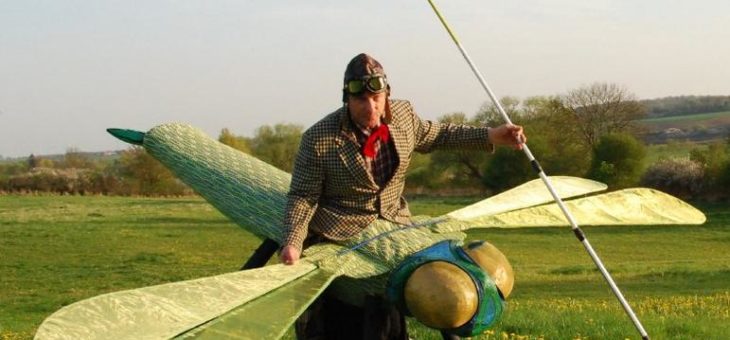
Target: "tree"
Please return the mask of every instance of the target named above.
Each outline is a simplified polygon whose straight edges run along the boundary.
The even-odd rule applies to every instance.
[[[605,83],[596,83],[570,91],[563,100],[566,107],[572,114],[572,123],[582,137],[582,141],[592,149],[603,135],[613,133],[636,133],[639,129],[637,120],[645,116],[646,111],[643,105],[639,103],[634,95],[618,85]]]
[[[553,175],[560,175],[583,176],[590,167],[591,151],[581,140],[581,136],[576,129],[572,129],[572,114],[559,97],[552,97],[531,97],[524,100],[522,107],[523,124],[528,136],[528,144],[533,154],[548,174]]]
[[[68,169],[72,168],[83,169],[93,168],[94,166],[93,162],[89,160],[87,156],[82,153],[79,149],[75,148],[69,148],[65,153],[61,168],[65,168]]]
[[[513,97],[506,97],[502,99],[503,106],[510,116],[518,119],[514,122],[524,126],[529,138],[530,149],[539,160],[546,172],[553,175],[565,175],[582,176],[589,170],[591,153],[590,149],[583,144],[577,131],[571,128],[572,114],[563,104],[559,97],[530,97],[521,102]],[[522,152],[505,147],[497,149],[494,155],[490,155],[486,150],[467,151],[463,150],[438,150],[433,152],[428,166],[431,179],[425,179],[427,175],[419,172],[415,178],[430,185],[471,186],[481,186],[494,191],[500,191],[521,183],[533,177],[534,173],[526,157]],[[485,104],[471,121],[462,113],[452,113],[439,118],[440,122],[447,123],[497,126],[503,122],[493,105]]]
[[[32,154],[28,157],[27,164],[29,169],[32,169],[38,167],[39,160],[40,159],[33,154]]]
[[[303,129],[302,125],[290,124],[277,124],[272,127],[267,125],[259,127],[256,131],[256,135],[251,140],[251,146],[253,155],[285,171],[292,172],[294,160],[298,151]]]
[[[495,105],[490,101],[483,103],[479,110],[475,116],[473,122],[482,125],[494,126],[503,124],[504,120],[501,114]],[[512,119],[518,118],[522,115],[521,108],[521,100],[516,97],[506,96],[500,99],[500,103],[508,116]]]
[[[250,154],[251,153],[251,149],[249,144],[249,140],[245,137],[237,136],[230,132],[228,128],[223,128],[218,138],[218,141],[240,151]]]
[[[643,170],[643,166],[646,153],[644,145],[631,135],[623,133],[618,133],[614,134],[608,134],[601,137],[593,150],[593,157],[588,177],[595,180],[603,182],[614,188],[622,188],[631,186],[638,183]]]
[[[486,150],[468,150],[456,149],[454,150],[436,150],[431,153],[430,172],[434,177],[438,177],[440,181],[446,181],[452,186],[463,186],[478,185],[482,180],[483,175],[482,172],[483,164],[486,159],[487,154]],[[478,125],[473,121],[469,121],[464,113],[459,112],[444,115],[438,118],[439,122],[443,124],[469,124]]]
[[[581,137],[576,130],[571,128],[572,115],[559,97],[531,97],[524,100],[519,106],[519,121],[514,122],[524,127],[528,137],[528,145],[531,151],[547,174],[554,175],[562,175],[583,176],[589,168],[590,164],[591,152],[581,141]],[[524,182],[535,176],[527,158],[523,153],[509,148],[500,148],[485,162],[482,183],[490,189],[496,191],[501,191]]]
[[[134,146],[121,153],[118,166],[118,171],[123,180],[123,184],[126,194],[159,195],[174,195],[187,194],[191,192],[189,188],[181,182],[164,166],[158,161],[151,156],[141,147]]]
[[[533,171],[528,160],[523,153],[509,148],[502,147],[495,150],[495,153],[489,157],[485,165],[483,184],[488,188],[496,192],[500,192],[521,184],[532,178]]]

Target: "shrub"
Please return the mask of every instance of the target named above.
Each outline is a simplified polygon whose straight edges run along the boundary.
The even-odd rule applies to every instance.
[[[87,169],[62,169],[42,168],[38,167],[32,169],[28,172],[8,177],[4,186],[8,191],[15,192],[31,191],[50,192],[61,194],[83,194],[87,192],[89,187],[89,178],[91,171]]]
[[[698,162],[692,160],[680,158],[662,159],[652,165],[645,173],[641,181],[642,185],[660,190],[681,198],[686,199],[695,198],[703,192],[705,179],[705,173],[703,165]]]
[[[618,134],[610,134],[602,136],[593,150],[593,159],[588,175],[589,178],[603,182],[614,188],[620,188],[632,186],[639,182],[643,168],[644,159],[646,155],[646,151],[644,145],[631,135],[620,133]]]
[[[730,139],[724,143],[718,142],[710,144],[705,150],[695,149],[690,152],[690,159],[702,165],[705,173],[704,179],[705,183],[706,194],[718,197],[728,197],[730,194]]]
[[[501,147],[496,149],[494,155],[487,160],[484,172],[483,182],[486,187],[496,192],[500,192],[516,186],[534,178],[534,172],[529,161],[522,152],[517,151],[510,148]]]

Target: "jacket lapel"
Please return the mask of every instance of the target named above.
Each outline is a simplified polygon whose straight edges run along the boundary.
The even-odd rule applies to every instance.
[[[412,141],[409,141],[409,132],[403,126],[403,121],[399,118],[410,116],[405,112],[400,112],[403,110],[403,106],[395,103],[391,100],[389,103],[391,112],[391,120],[389,125],[398,160],[398,165],[394,173],[392,178],[398,177],[406,172],[410,162],[410,154],[413,150],[414,146]],[[393,181],[391,180],[388,184],[389,184]]]
[[[350,129],[349,119],[347,116],[347,112],[343,107],[341,115],[340,133],[335,140],[339,156],[347,169],[351,172],[352,176],[361,184],[373,189],[377,189],[378,187],[372,176],[367,170],[366,162],[360,151],[354,132]]]
[[[406,170],[409,162],[404,162],[403,158],[408,156],[409,151],[412,149],[409,144],[406,131],[400,126],[395,124],[390,124],[389,126],[391,137],[395,146],[397,158],[398,158],[398,165],[393,175],[394,178],[397,174]]]

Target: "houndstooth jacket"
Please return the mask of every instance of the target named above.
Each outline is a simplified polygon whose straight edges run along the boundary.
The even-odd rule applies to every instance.
[[[399,162],[390,181],[381,188],[376,184],[363,156],[349,117],[347,109],[343,107],[328,115],[304,132],[295,162],[284,220],[282,246],[292,245],[301,250],[303,242],[310,230],[331,240],[342,240],[355,236],[378,217],[399,223],[409,223],[410,213],[406,200],[402,197],[407,169],[413,152],[429,152],[437,148],[450,148],[491,149],[492,145],[488,143],[487,127],[477,127],[462,125],[444,124],[419,118],[408,101],[390,99],[391,120],[388,124]]]

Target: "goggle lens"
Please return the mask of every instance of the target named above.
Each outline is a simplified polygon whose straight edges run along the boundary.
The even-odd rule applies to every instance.
[[[361,80],[352,80],[347,83],[347,90],[349,94],[358,94],[362,92],[364,88],[364,82]]]
[[[376,77],[372,77],[367,80],[367,87],[371,92],[378,93],[383,91],[386,90],[387,84],[384,76],[377,76]]]

